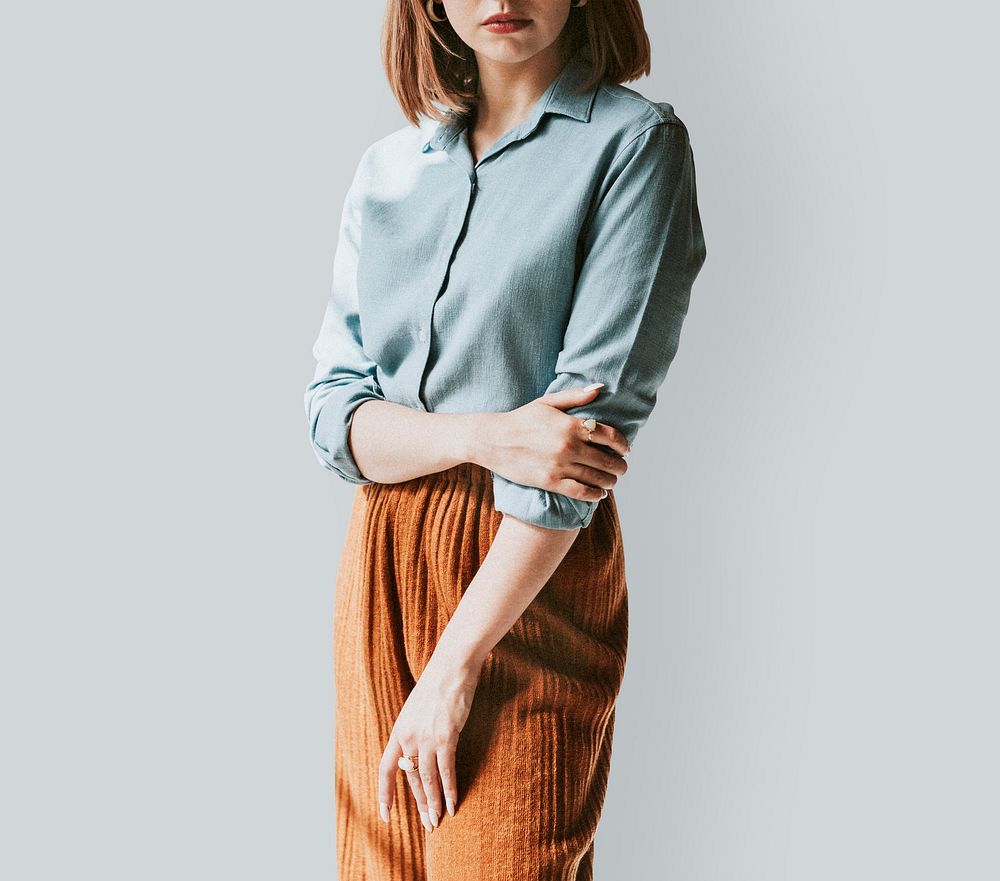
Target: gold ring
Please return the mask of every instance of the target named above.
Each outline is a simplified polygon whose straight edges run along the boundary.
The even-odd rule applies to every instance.
[[[598,425],[596,421],[592,416],[582,420],[583,427],[588,431],[588,441],[592,441],[592,434]]]
[[[403,770],[407,772],[413,772],[417,770],[417,761],[419,757],[417,754],[412,756],[404,756],[398,759],[397,762],[398,766]]]

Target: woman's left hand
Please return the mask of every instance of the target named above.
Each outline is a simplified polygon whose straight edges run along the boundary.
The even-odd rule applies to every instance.
[[[397,761],[404,756],[417,756],[417,770],[405,772],[425,826],[430,832],[439,825],[442,814],[442,794],[446,800],[448,813],[454,815],[458,798],[455,762],[455,754],[459,735],[467,720],[479,680],[482,664],[456,664],[433,655],[407,698],[395,722],[379,766],[379,809],[381,818],[388,823],[388,812],[393,803],[397,773],[401,771]]]

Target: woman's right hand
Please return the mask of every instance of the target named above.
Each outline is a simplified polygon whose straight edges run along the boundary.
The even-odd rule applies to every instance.
[[[625,436],[613,426],[598,422],[590,440],[581,418],[562,412],[567,408],[590,403],[601,391],[600,387],[588,391],[585,387],[574,387],[541,396],[509,412],[478,414],[483,418],[477,462],[509,480],[585,501],[599,501],[616,484],[618,477],[627,472],[627,464],[622,457],[630,450]],[[596,444],[606,445],[619,454],[609,452]]]

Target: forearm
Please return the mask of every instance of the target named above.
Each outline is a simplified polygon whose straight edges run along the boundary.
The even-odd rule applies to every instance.
[[[479,671],[487,655],[511,628],[555,571],[573,544],[580,530],[546,529],[505,514],[489,551],[440,637],[430,662],[447,670]]]
[[[435,413],[423,411],[387,401],[371,400],[360,405],[353,415],[349,437],[351,452],[363,475],[376,483],[396,483],[444,470],[464,462],[484,463],[484,453],[492,419],[497,415],[492,413]]]

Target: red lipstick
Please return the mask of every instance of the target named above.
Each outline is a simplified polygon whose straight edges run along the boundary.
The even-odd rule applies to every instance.
[[[487,29],[494,33],[501,34],[507,34],[516,32],[526,27],[531,23],[530,19],[521,18],[512,13],[499,13],[491,16],[484,20],[483,25]]]

